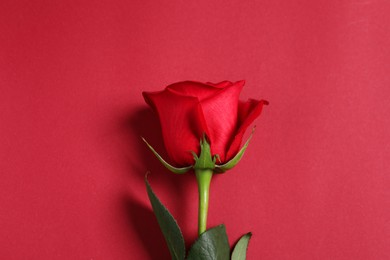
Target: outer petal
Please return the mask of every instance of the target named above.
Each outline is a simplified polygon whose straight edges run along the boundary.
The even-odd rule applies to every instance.
[[[177,93],[185,96],[189,96],[196,97],[200,100],[202,100],[214,95],[214,94],[218,92],[221,88],[216,86],[197,82],[191,81],[183,81],[185,82],[180,82],[172,84],[167,87],[167,89],[171,90]]]
[[[221,81],[223,82],[215,83],[207,82],[206,84],[219,88],[225,88],[230,86],[234,84],[233,83],[229,81]]]
[[[257,100],[250,99],[246,102],[239,101],[238,112],[238,125],[237,130],[234,137],[231,142],[227,155],[226,160],[228,160],[235,156],[235,155],[240,149],[241,144],[243,136],[245,132],[248,127],[261,113],[263,105],[268,105],[268,101],[262,100],[259,101]]]
[[[199,109],[199,100],[195,97],[183,96],[167,89],[159,92],[142,92],[145,100],[157,113],[160,120],[164,142],[167,152],[172,161],[178,166],[185,166],[192,165],[194,162],[193,158],[189,151],[193,151],[199,155],[199,141],[206,129],[202,129],[205,125],[203,116]]]
[[[211,149],[213,154],[218,154],[222,162],[226,162],[226,156],[229,146],[237,128],[239,95],[244,84],[244,81],[239,81],[221,90],[213,96],[201,101],[201,105],[208,130],[208,136],[211,142]]]

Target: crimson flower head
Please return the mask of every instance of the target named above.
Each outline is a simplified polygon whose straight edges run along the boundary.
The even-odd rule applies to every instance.
[[[212,83],[202,83],[190,81],[186,81],[168,85],[164,90],[155,92],[143,92],[143,96],[145,100],[158,115],[160,122],[165,146],[169,157],[175,166],[186,166],[194,164],[194,158],[191,153],[199,155],[200,151],[199,139],[200,141],[205,134],[210,144],[211,154],[219,156],[219,163],[223,164],[229,161],[239,152],[243,136],[249,125],[260,115],[263,105],[268,104],[266,100],[258,100],[250,99],[245,102],[238,99],[245,82],[243,81],[234,82],[224,81],[216,84]]]

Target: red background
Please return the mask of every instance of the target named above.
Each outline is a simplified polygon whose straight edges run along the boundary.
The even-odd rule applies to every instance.
[[[197,193],[194,175],[176,176],[164,170],[140,140],[142,134],[160,151],[164,151],[156,117],[144,102],[140,92],[158,90],[173,82],[190,79],[200,81],[247,80],[241,96],[269,100],[270,104],[256,122],[257,130],[243,160],[234,170],[212,179],[209,226],[225,223],[231,245],[245,232],[253,231],[247,259],[390,259],[390,187],[389,172],[390,150],[390,58],[390,5],[385,1],[158,1],[2,1],[0,5],[0,257],[5,259],[168,259],[169,255],[148,202],[143,180],[146,171],[151,169],[150,183],[177,219],[189,245],[196,236]]]

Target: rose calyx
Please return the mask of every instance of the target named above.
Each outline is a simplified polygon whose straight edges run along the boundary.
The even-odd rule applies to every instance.
[[[223,173],[235,167],[241,159],[245,152],[248,146],[253,134],[255,128],[254,127],[250,136],[244,145],[236,155],[232,159],[227,162],[223,164],[216,164],[217,160],[220,161],[219,156],[217,155],[212,155],[211,152],[210,144],[205,134],[203,136],[199,143],[200,145],[200,152],[199,157],[194,151],[190,151],[193,156],[195,163],[189,166],[179,168],[173,166],[164,160],[146,140],[142,136],[142,139],[157,158],[167,169],[176,174],[182,174],[187,172],[192,169],[196,171],[202,171],[206,170],[211,171],[215,173]]]
[[[195,161],[195,165],[194,163],[193,168],[196,172],[196,170],[209,170],[213,171],[216,165],[215,163],[218,157],[220,156],[216,155],[212,156],[211,153],[210,145],[209,141],[207,141],[206,137],[205,133],[200,141],[200,155],[198,156],[195,152],[191,151]]]

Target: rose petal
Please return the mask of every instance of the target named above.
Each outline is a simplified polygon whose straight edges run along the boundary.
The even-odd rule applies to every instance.
[[[228,150],[226,160],[229,160],[234,157],[236,153],[240,150],[242,139],[245,132],[248,127],[261,113],[263,105],[268,105],[268,101],[263,100],[257,101],[259,100],[250,99],[246,102],[239,101],[238,112],[238,124],[237,130]]]
[[[209,85],[202,83],[191,81],[183,81],[185,82],[180,82],[172,84],[167,87],[167,89],[171,90],[178,94],[180,94],[184,96],[189,96],[196,97],[200,100],[206,99],[207,98],[213,95],[219,91],[220,91],[220,87]]]
[[[164,142],[167,152],[169,156],[176,166],[186,166],[191,165],[195,162],[189,151],[193,151],[199,155],[199,141],[203,134],[203,133],[207,132],[203,115],[199,109],[199,100],[195,97],[181,96],[174,92],[167,89],[166,90],[157,92],[142,92],[145,100],[158,114],[161,125]]]
[[[225,88],[229,86],[233,85],[233,83],[229,81],[221,81],[223,82],[215,83],[207,82],[206,84],[219,88]]]
[[[238,112],[238,99],[245,81],[239,81],[228,87],[222,89],[211,97],[201,101],[201,105],[206,122],[208,131],[208,136],[211,142],[211,150],[213,154],[218,154],[222,162],[225,162],[227,150],[237,128]]]

